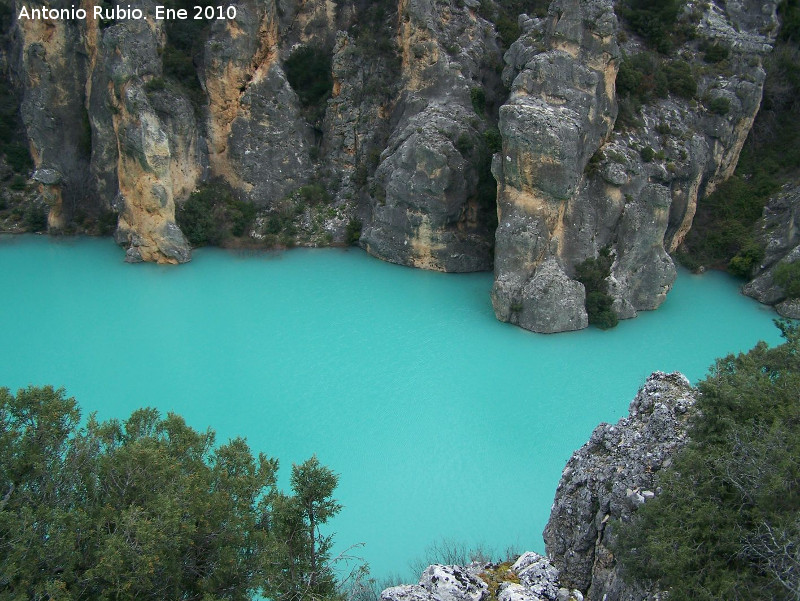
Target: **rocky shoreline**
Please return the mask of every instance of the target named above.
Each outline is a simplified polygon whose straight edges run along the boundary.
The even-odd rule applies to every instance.
[[[658,495],[657,476],[660,470],[669,466],[675,453],[686,444],[688,423],[698,393],[681,373],[653,372],[630,403],[629,416],[614,424],[601,424],[595,429],[587,443],[573,454],[562,473],[544,535],[547,557],[528,551],[511,563],[497,564],[475,563],[467,566],[431,565],[423,572],[418,584],[392,587],[381,592],[382,601],[583,601],[656,601],[660,593],[629,585],[622,578],[610,547],[614,535],[613,526],[616,520],[628,521],[638,507]]]

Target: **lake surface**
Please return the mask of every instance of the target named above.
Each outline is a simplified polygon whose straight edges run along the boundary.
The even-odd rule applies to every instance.
[[[408,565],[432,543],[446,538],[494,548],[543,551],[542,534],[562,467],[600,421],[612,422],[627,414],[628,404],[650,372],[680,370],[693,381],[700,380],[715,357],[751,348],[759,339],[779,343],[773,311],[737,293],[737,282],[718,272],[696,277],[683,271],[663,307],[605,332],[594,329],[555,335],[536,335],[496,321],[489,302],[492,274],[437,274],[383,263],[358,250],[324,249],[242,255],[214,249],[196,250],[192,263],[178,267],[123,264],[124,252],[109,239],[51,239],[34,236],[0,236],[0,385],[14,389],[32,384],[62,386],[79,401],[84,415],[95,410],[101,419],[127,417],[133,409],[146,405],[182,414],[195,429],[215,428],[219,442],[242,434],[254,450],[280,459],[282,482],[288,486],[289,467],[314,455],[341,476],[336,496],[345,508],[332,524],[339,550],[359,541],[374,576],[410,575]]]

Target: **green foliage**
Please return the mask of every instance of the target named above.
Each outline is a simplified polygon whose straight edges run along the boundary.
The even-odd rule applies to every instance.
[[[588,315],[589,323],[603,329],[608,329],[614,327],[618,324],[618,317],[612,308],[613,299],[608,293],[608,286],[607,279],[610,275],[613,262],[613,256],[608,248],[602,248],[597,258],[588,258],[575,266],[575,279],[584,285],[586,293],[586,310]]]
[[[800,591],[798,547],[800,540],[800,410],[797,392],[800,388],[800,334],[796,325],[779,323],[787,342],[771,350],[762,342],[747,353],[718,360],[707,378],[698,385],[701,393],[689,431],[690,443],[659,477],[660,495],[640,508],[631,523],[620,524],[615,552],[628,580],[653,581],[675,601],[795,599]]]
[[[633,31],[642,36],[650,46],[663,54],[669,53],[674,46],[673,35],[678,17],[686,0],[623,0],[617,6],[617,11],[628,24]]]
[[[692,72],[690,64],[682,60],[671,60],[663,62],[663,68],[667,81],[667,87],[670,93],[686,99],[691,99],[697,94],[697,83]]]
[[[616,88],[620,102],[620,113],[618,119],[620,125],[637,125],[635,116],[642,104],[648,104],[659,98],[665,98],[670,93],[689,100],[697,94],[697,83],[690,64],[680,59],[666,59],[652,52],[645,51],[631,55],[623,55],[616,80]]]
[[[774,281],[783,288],[786,295],[790,298],[800,298],[800,262],[792,263],[781,263],[775,267],[773,274]]]
[[[2,152],[6,144],[13,141],[21,123],[19,117],[19,104],[4,74],[0,73],[0,152]]]
[[[255,216],[255,207],[250,203],[236,199],[230,187],[217,180],[192,193],[189,197],[176,211],[176,221],[186,237],[193,246],[214,245],[221,245],[232,236],[240,237],[245,235]]]
[[[48,211],[44,207],[37,205],[32,205],[25,210],[23,222],[27,231],[32,232],[43,232],[47,230],[48,222]]]
[[[640,150],[640,156],[644,162],[650,162],[656,157],[656,153],[651,147],[647,146]]]
[[[271,530],[274,539],[282,543],[270,559],[278,568],[269,578],[266,592],[270,598],[276,601],[295,601],[299,599],[329,599],[334,597],[336,592],[336,581],[329,563],[332,537],[320,534],[319,527],[341,511],[341,506],[331,497],[338,482],[338,476],[329,469],[321,465],[315,456],[302,464],[292,466],[291,486],[295,495],[278,494],[273,498],[274,509]]]
[[[329,204],[332,199],[329,193],[321,183],[312,183],[302,186],[297,189],[297,193],[302,203],[306,206],[314,206],[320,204]]]
[[[701,45],[701,49],[704,53],[703,60],[708,63],[718,63],[727,59],[730,54],[730,47],[723,43],[715,42],[710,44]]]
[[[341,508],[332,497],[338,477],[313,458],[292,470],[292,495],[276,489],[277,460],[254,455],[240,437],[215,448],[213,431],[196,432],[178,415],[161,416],[155,409],[138,409],[126,420],[100,423],[92,415],[82,427],[78,405],[60,390],[30,387],[14,394],[0,387],[0,597],[34,599],[96,599],[119,598],[249,600],[257,593],[279,601],[332,598],[335,584],[329,563],[330,537],[321,537],[318,528]]]
[[[486,96],[484,88],[480,87],[474,87],[470,89],[470,96],[472,105],[475,111],[478,115],[483,116],[486,109]]]
[[[708,108],[712,113],[723,116],[729,112],[730,108],[730,100],[723,96],[717,96],[710,100],[708,104]]]
[[[779,34],[779,40],[796,44],[800,43],[800,0],[782,0],[778,8],[778,12],[781,22],[781,28]]]
[[[203,48],[209,32],[210,22],[204,18],[198,19],[189,18],[169,20],[164,23],[167,41],[162,54],[163,74],[165,78],[176,84],[189,99],[198,115],[202,106],[206,103],[206,97],[197,74],[195,63],[203,53]],[[194,15],[193,6],[215,6],[214,0],[165,0],[162,4],[168,8],[182,9],[187,10],[190,17]],[[151,93],[165,89],[154,86],[148,89]]]
[[[484,133],[484,140],[488,151],[493,154],[502,151],[502,137],[498,129],[494,128],[489,128]]]
[[[517,22],[519,14],[526,13],[532,16],[543,17],[547,15],[550,0],[481,0],[477,13],[485,19],[495,24],[499,36],[504,47],[508,47],[518,38],[521,32]]]
[[[285,73],[290,84],[297,94],[302,104],[307,107],[323,104],[331,94],[333,85],[331,59],[331,54],[316,46],[306,45],[297,49],[288,57],[284,64]]]
[[[27,145],[17,142],[12,142],[4,145],[4,150],[7,163],[18,173],[27,173],[33,166],[33,162]]]
[[[462,132],[459,136],[455,144],[456,149],[458,150],[460,154],[466,158],[470,156],[474,146],[473,140],[471,136],[465,132]]]
[[[346,245],[355,245],[359,243],[363,225],[361,220],[354,218],[349,221],[346,227],[345,238]]]
[[[23,175],[19,174],[15,174],[13,177],[9,187],[11,190],[20,191],[24,191],[27,186],[27,179]]]
[[[728,271],[734,275],[744,278],[751,276],[753,271],[760,263],[763,259],[765,254],[763,249],[759,244],[751,240],[747,242],[728,263]]]

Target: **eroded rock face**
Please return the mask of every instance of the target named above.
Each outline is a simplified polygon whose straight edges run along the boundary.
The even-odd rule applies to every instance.
[[[116,184],[116,193],[113,203],[120,217],[114,239],[127,248],[126,261],[135,262],[183,263],[190,259],[190,246],[175,222],[174,186],[194,189],[195,157],[185,150],[197,136],[191,105],[177,93],[170,98],[163,94],[159,102],[148,92],[147,83],[162,75],[160,51],[163,47],[163,33],[159,22],[130,19],[103,29],[92,85],[92,95],[96,95],[94,105],[103,109],[90,114],[97,135],[107,136],[100,152],[93,156],[94,169],[98,173],[111,169],[117,176],[105,189]],[[142,10],[154,12],[154,3],[142,2]],[[176,132],[175,124],[182,124]]]
[[[97,210],[86,174],[90,158],[86,142],[87,130],[84,84],[87,66],[81,41],[80,24],[71,22],[34,19],[22,19],[16,30],[14,66],[24,91],[20,110],[28,135],[31,152],[37,172],[41,175],[49,172],[57,175],[44,182],[40,176],[34,180],[41,184],[40,193],[49,207],[48,226],[52,232],[61,231],[79,206],[85,210]],[[54,3],[59,6],[70,3]]]
[[[611,1],[555,0],[545,20],[525,22],[527,30],[506,55],[507,67],[503,77],[511,86],[511,95],[500,111],[500,128],[504,147],[493,163],[493,172],[498,182],[498,204],[499,224],[496,235],[495,280],[492,296],[496,315],[503,321],[511,321],[534,331],[559,331],[550,326],[567,325],[569,330],[587,326],[585,315],[576,319],[575,307],[584,304],[583,286],[564,286],[564,276],[570,276],[574,261],[570,238],[594,237],[595,223],[583,223],[575,217],[584,170],[596,148],[609,136],[617,111],[614,90],[618,52],[616,40],[617,22]],[[548,295],[546,299],[530,296],[552,287],[565,296]]]
[[[237,19],[216,22],[205,46],[203,80],[208,96],[208,134],[209,158],[212,175],[222,177],[231,184],[245,197],[260,207],[271,205],[293,190],[308,182],[313,172],[310,156],[312,134],[309,125],[301,118],[299,99],[288,83],[282,67],[281,32],[276,1],[241,0],[236,3]]]
[[[559,571],[561,584],[582,590],[590,600],[641,600],[649,598],[649,591],[633,590],[622,582],[608,542],[613,538],[612,520],[628,520],[636,508],[657,494],[656,479],[659,470],[669,466],[675,453],[686,444],[688,420],[696,400],[696,392],[682,374],[655,372],[647,380],[630,405],[629,416],[614,425],[602,424],[595,429],[588,443],[573,454],[562,474],[544,536],[548,556]]]
[[[782,316],[800,320],[800,302],[796,299],[789,299],[783,287],[774,281],[775,270],[779,265],[800,262],[800,185],[788,186],[778,194],[770,199],[765,208],[763,216],[757,225],[759,237],[766,250],[764,259],[759,266],[755,277],[743,287],[743,293],[763,303],[773,305]]]
[[[275,236],[275,224],[292,221],[285,244],[323,245],[351,242],[362,223],[360,245],[384,260],[428,269],[462,271],[496,269],[492,300],[498,318],[534,331],[553,332],[586,327],[585,290],[574,278],[576,265],[608,248],[614,258],[607,284],[617,314],[624,319],[661,305],[676,275],[670,256],[690,229],[698,199],[731,174],[759,104],[764,74],[760,61],[777,29],[776,0],[686,4],[698,24],[696,36],[673,53],[693,65],[698,88],[693,101],[673,94],[655,101],[636,114],[637,123],[618,128],[616,77],[621,58],[644,50],[643,42],[617,22],[612,0],[553,0],[546,18],[519,17],[522,35],[502,57],[495,25],[485,19],[493,0],[393,0],[376,4],[362,0],[235,0],[236,18],[209,23],[189,60],[203,89],[190,92],[164,68],[167,39],[164,23],[148,19],[108,23],[30,20],[14,23],[9,66],[22,90],[22,111],[37,172],[58,172],[58,179],[38,180],[40,197],[50,206],[50,231],[72,228],[80,215],[96,216],[113,208],[118,214],[117,240],[129,249],[128,260],[184,262],[190,250],[175,222],[175,212],[195,188],[218,178],[230,185],[238,200],[254,204],[259,215],[247,234],[253,244]],[[332,90],[316,106],[308,106],[287,79],[287,59],[302,46],[317,48],[331,60]],[[731,50],[723,68],[704,63],[700,44],[718,44]],[[503,148],[491,159],[487,140],[500,104],[498,125]],[[324,202],[303,200],[309,184],[326,190]],[[769,282],[753,284],[762,296],[776,295]],[[155,0],[136,5],[152,15]],[[52,7],[70,6],[68,0],[52,0]]]
[[[710,191],[731,174],[759,106],[764,75],[760,60],[770,47],[776,24],[775,2],[693,6],[701,16],[697,31],[698,39],[731,48],[726,70],[712,69],[697,74],[698,96],[706,103],[700,106],[673,95],[642,108],[640,125],[612,129],[617,115],[615,82],[621,49],[628,57],[642,51],[642,44],[631,35],[620,49],[615,37],[619,27],[611,2],[553,1],[547,19],[521,21],[526,31],[506,55],[505,79],[512,91],[499,116],[504,149],[495,158],[492,168],[499,185],[498,206],[500,221],[496,236],[494,307],[499,319],[535,329],[542,320],[526,318],[527,305],[552,316],[543,323],[556,323],[580,301],[579,288],[574,288],[566,304],[524,302],[533,289],[529,285],[549,259],[557,261],[561,272],[573,277],[576,265],[607,247],[615,257],[607,285],[619,318],[633,318],[638,311],[655,309],[664,301],[677,273],[668,253],[677,249],[691,225],[699,196]],[[676,52],[690,62],[702,62],[695,40]],[[706,107],[720,98],[728,110],[715,112]]]
[[[472,105],[471,90],[481,89],[492,74],[489,63],[500,61],[494,27],[460,2],[433,2],[429,0],[401,0],[399,7],[399,41],[402,58],[402,89],[392,118],[393,130],[376,171],[371,212],[361,240],[368,252],[388,261],[442,271],[473,271],[491,269],[492,232],[489,227],[491,207],[482,206],[478,193],[477,155],[480,151],[485,123]]]

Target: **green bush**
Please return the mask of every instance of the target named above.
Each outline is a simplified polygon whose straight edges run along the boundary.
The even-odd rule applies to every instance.
[[[355,245],[359,243],[363,225],[360,219],[354,218],[347,223],[345,237],[345,241],[347,245]]]
[[[488,151],[493,154],[502,151],[502,137],[498,129],[494,128],[485,130],[484,135],[484,140]]]
[[[697,94],[697,83],[692,72],[690,64],[682,60],[665,61],[663,68],[667,79],[667,85],[670,92],[685,99],[691,99]]]
[[[543,17],[547,15],[550,0],[481,0],[478,10],[478,14],[495,25],[504,47],[509,47],[519,36],[521,32],[518,25],[518,16],[524,12],[532,16]]]
[[[782,0],[778,8],[778,12],[781,22],[781,28],[779,34],[779,39],[784,42],[800,43],[800,0]]]
[[[313,183],[302,186],[297,189],[297,193],[304,206],[314,206],[320,204],[329,204],[333,198],[321,183]]]
[[[19,174],[15,174],[12,179],[10,186],[9,184],[10,189],[17,191],[22,191],[26,189],[27,185],[27,179],[23,175]]]
[[[477,114],[483,116],[485,112],[486,106],[486,97],[485,90],[481,87],[474,87],[470,89],[470,96],[472,105],[474,109]]]
[[[207,245],[221,245],[232,236],[239,237],[245,235],[255,216],[256,209],[252,204],[236,199],[230,187],[217,180],[192,193],[189,197],[176,211],[176,220],[188,241],[195,247]]]
[[[710,100],[708,104],[708,108],[712,113],[723,116],[729,112],[730,108],[730,101],[728,98],[721,96],[717,96]]]
[[[648,146],[641,149],[639,154],[644,162],[651,162],[656,156],[656,152],[652,148]]]
[[[468,133],[462,132],[459,136],[456,142],[455,147],[463,157],[468,159],[473,149],[474,144],[472,138]]]
[[[5,145],[4,150],[6,156],[6,160],[15,172],[20,173],[27,173],[33,166],[33,161],[27,146],[18,142],[12,142]]]
[[[685,0],[623,0],[616,6],[617,10],[633,31],[642,36],[650,46],[663,54],[669,53],[673,47],[673,35],[678,16],[685,3]]]
[[[618,324],[618,317],[612,308],[613,299],[608,293],[608,286],[607,279],[610,275],[613,258],[609,248],[602,248],[597,258],[588,258],[575,266],[575,279],[584,285],[586,293],[586,301],[585,305],[590,324],[603,329],[608,329],[614,327]]]
[[[333,87],[332,70],[332,59],[330,53],[317,46],[307,45],[296,49],[285,61],[284,68],[287,79],[304,106],[321,105],[330,95]]]
[[[27,231],[32,232],[43,232],[47,230],[48,222],[48,210],[40,206],[35,205],[28,207],[24,214],[24,224]]]
[[[690,423],[689,443],[673,460],[672,465],[657,476],[660,494],[640,507],[630,522],[611,524],[617,536],[613,551],[622,566],[625,580],[655,584],[675,601],[749,600],[764,601],[795,598],[800,585],[797,568],[800,527],[800,409],[797,392],[800,388],[800,335],[797,325],[779,324],[786,341],[774,349],[761,342],[746,354],[721,358],[698,386],[701,393]]]
[[[774,281],[783,288],[786,295],[790,298],[800,298],[800,262],[792,263],[780,263],[774,268],[773,275]]]
[[[703,60],[708,63],[718,63],[728,58],[730,54],[730,47],[721,43],[716,42],[701,48],[704,52]]]
[[[745,278],[749,278],[752,274],[754,270],[764,258],[764,250],[760,245],[753,241],[748,241],[737,253],[730,261],[728,265],[728,271],[734,275]]]

